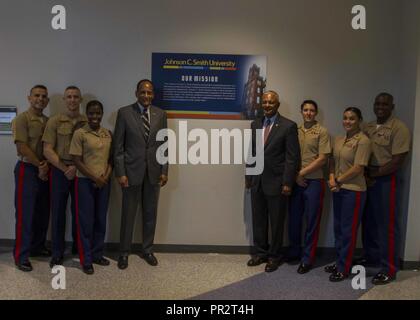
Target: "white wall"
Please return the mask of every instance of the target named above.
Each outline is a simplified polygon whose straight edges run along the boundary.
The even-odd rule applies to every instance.
[[[169,1],[137,1],[63,0],[59,2],[67,7],[68,30],[60,32],[50,29],[50,9],[57,1],[3,0],[0,5],[0,80],[0,105],[17,105],[21,111],[27,107],[26,96],[29,88],[36,83],[46,83],[53,98],[49,109],[55,114],[61,107],[59,97],[66,86],[72,83],[80,86],[88,99],[94,97],[104,102],[106,110],[104,121],[106,127],[113,128],[117,107],[134,102],[134,87],[139,78],[150,77],[151,52],[182,52],[248,54],[262,54],[268,57],[268,87],[279,92],[282,104],[279,112],[300,123],[299,106],[303,99],[312,98],[319,102],[321,110],[320,119],[334,135],[342,132],[341,119],[343,109],[348,106],[360,106],[368,120],[373,118],[372,105],[374,97],[379,91],[391,91],[399,102],[408,94],[402,88],[403,59],[401,54],[403,18],[402,1],[364,0],[356,3],[366,5],[368,16],[368,30],[357,32],[351,29],[351,9],[355,2],[351,0],[296,0]],[[171,166],[169,185],[161,193],[156,243],[176,244],[249,245],[249,209],[243,187],[243,167]],[[13,178],[12,171],[16,158],[10,137],[0,137],[1,190],[0,238],[14,238]],[[118,241],[120,192],[114,184],[109,217],[108,241]],[[244,128],[250,125],[245,121],[223,121],[189,120],[189,126],[209,129],[215,127]],[[319,246],[333,246],[332,216],[327,202]],[[414,108],[408,105],[398,108],[397,115],[404,119],[410,119]],[[169,121],[170,128],[176,128],[177,121]]]
[[[416,100],[415,121],[415,125],[413,134],[414,138],[413,145],[411,176],[410,197],[409,206],[409,213],[407,219],[407,226],[405,247],[404,260],[407,261],[420,261],[420,235],[419,231],[420,223],[420,200],[418,196],[420,188],[420,174],[419,176],[420,168],[420,66],[419,64],[417,75],[417,93]],[[420,60],[420,50],[419,52],[419,62]]]
[[[420,188],[420,107],[420,25],[418,21],[418,12],[420,12],[420,3],[414,0],[407,8],[409,11],[407,20],[411,27],[411,45],[409,49],[410,55],[414,56],[417,62],[417,66],[413,65],[412,69],[409,72],[411,76],[410,83],[416,90],[413,98],[415,106],[415,112],[410,115],[414,119],[413,138],[412,165],[410,172],[411,178],[409,204],[407,219],[406,237],[404,257],[404,261],[420,261],[420,235],[419,231],[420,221],[420,200],[418,196]]]

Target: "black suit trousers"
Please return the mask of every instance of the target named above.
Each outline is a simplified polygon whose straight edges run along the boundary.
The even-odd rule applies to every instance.
[[[287,206],[287,197],[281,194],[281,189],[278,195],[269,195],[265,194],[261,185],[252,189],[251,193],[252,201],[252,218],[253,230],[254,250],[253,254],[260,257],[265,257],[277,260],[281,259],[281,252],[283,241],[284,228]],[[269,243],[269,225],[271,230],[271,240]]]
[[[129,186],[128,188],[123,188],[122,214],[120,236],[120,251],[123,256],[129,253],[131,247],[133,234],[134,224],[137,211],[140,206],[140,210],[142,217],[143,234],[143,239],[142,243],[143,253],[147,254],[152,253],[156,224],[158,202],[160,190],[160,185],[157,183],[151,183],[146,171],[142,185]]]

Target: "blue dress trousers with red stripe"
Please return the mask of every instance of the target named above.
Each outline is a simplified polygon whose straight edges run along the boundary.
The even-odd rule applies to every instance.
[[[76,241],[75,209],[75,180],[68,180],[62,171],[52,166],[50,173],[50,192],[51,196],[52,234],[52,256],[55,258],[63,258],[65,247],[65,230],[66,218],[67,202],[70,194],[71,196],[72,229],[73,241]]]
[[[33,165],[22,161],[18,161],[14,169],[15,181],[15,202],[16,216],[14,256],[15,263],[19,264],[27,262],[31,252],[35,252],[45,247],[46,236],[48,231],[50,208],[49,187],[49,183],[38,178],[38,168]]]
[[[302,187],[298,185],[295,185],[289,204],[289,244],[288,257],[301,257],[301,262],[307,264],[311,265],[314,263],[319,236],[321,216],[322,216],[324,193],[325,195],[325,181],[322,179],[306,179],[307,187]],[[302,230],[303,220],[306,219],[306,230],[304,240],[303,255],[301,251]]]
[[[76,177],[76,190],[75,194],[76,204],[76,212],[77,242],[81,266],[87,266],[92,264],[93,260],[97,260],[103,257],[104,243],[106,228],[106,221],[110,191],[110,183],[101,188],[97,188],[92,180],[88,178],[80,178]]]
[[[344,189],[339,189],[341,191],[333,193],[334,228],[336,253],[337,253],[336,263],[338,272],[349,274],[352,263],[354,251],[357,239],[357,233],[366,200],[366,192],[361,192]]]
[[[365,256],[370,263],[381,265],[381,271],[394,277],[399,268],[399,239],[400,235],[399,220],[397,214],[397,203],[396,199],[397,185],[397,174],[384,176],[375,178],[375,182],[372,186],[368,187],[367,194],[367,203],[364,216],[362,223],[362,237]]]

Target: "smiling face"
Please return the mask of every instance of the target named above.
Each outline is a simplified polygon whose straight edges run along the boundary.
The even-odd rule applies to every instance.
[[[41,88],[34,88],[33,90],[32,88],[30,95],[28,96],[28,100],[30,104],[30,107],[34,109],[39,112],[39,111],[42,112],[47,106],[49,102],[48,93],[49,92],[45,89]]]
[[[380,95],[375,99],[374,108],[374,112],[377,117],[378,122],[385,122],[392,114],[394,107],[394,105],[391,97],[386,95]]]
[[[316,107],[312,104],[307,103],[303,105],[301,112],[303,119],[305,123],[310,123],[314,122],[316,117],[317,113]]]
[[[263,94],[262,99],[262,107],[266,118],[270,118],[274,116],[277,112],[280,105],[279,99],[278,95],[274,92],[269,91]]]
[[[142,106],[146,108],[150,106],[154,97],[153,85],[150,82],[146,81],[140,84],[136,92],[136,96],[138,100],[138,101]]]
[[[77,89],[69,89],[65,91],[63,99],[65,103],[66,107],[70,112],[74,112],[79,110],[80,105],[82,101],[81,92]]]
[[[103,112],[100,106],[96,104],[90,106],[89,107],[86,112],[87,117],[88,119],[88,123],[89,125],[92,130],[98,130],[100,127],[101,121],[103,116]]]
[[[359,130],[360,126],[360,120],[357,115],[357,114],[352,111],[345,111],[343,115],[343,126],[345,130],[347,133],[352,132]]]

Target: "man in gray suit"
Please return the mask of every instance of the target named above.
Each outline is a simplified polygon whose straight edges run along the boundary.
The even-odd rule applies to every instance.
[[[257,148],[255,148],[257,129],[262,130],[264,149],[264,170],[260,175],[246,176],[246,188],[251,190],[254,251],[252,258],[247,262],[248,266],[257,266],[266,262],[265,271],[270,272],[276,271],[282,261],[281,253],[285,218],[288,198],[291,194],[292,188],[299,170],[300,162],[300,150],[296,123],[281,116],[277,111],[280,105],[278,93],[269,91],[263,94],[262,103],[264,117],[253,121],[251,125],[253,146],[253,154]],[[269,246],[268,226],[271,225],[271,242]]]
[[[114,146],[114,156],[115,174],[122,189],[123,193],[120,241],[120,256],[118,262],[118,267],[125,270],[128,266],[128,257],[132,241],[133,230],[136,213],[139,205],[142,213],[143,227],[142,257],[149,265],[156,266],[158,262],[152,251],[155,231],[158,201],[160,189],[168,182],[168,164],[163,165],[159,164],[156,158],[156,153],[162,142],[156,140],[156,136],[160,129],[167,129],[167,117],[165,112],[151,104],[154,97],[153,83],[145,78],[138,83],[136,91],[137,102],[131,105],[120,108],[118,112],[113,142]]]

